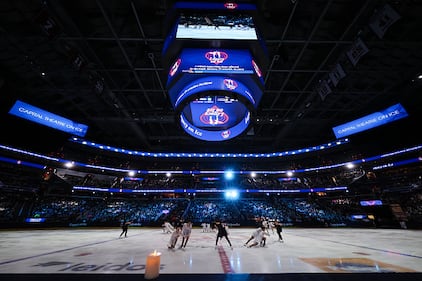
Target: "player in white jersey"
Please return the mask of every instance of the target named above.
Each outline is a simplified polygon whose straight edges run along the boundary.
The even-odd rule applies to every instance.
[[[173,226],[169,223],[171,222],[165,221],[163,225],[162,224],[163,230],[163,232],[167,234],[171,233],[175,230]]]
[[[266,231],[265,227],[263,226],[260,227],[254,230],[250,237],[244,245],[245,246],[249,247],[248,248],[258,245],[265,246],[266,242],[266,235],[269,235]],[[247,244],[251,241],[254,240],[252,244],[249,245]]]
[[[188,221],[183,224],[181,233],[182,239],[182,243],[180,247],[181,248],[185,248],[188,241],[190,237],[193,225],[192,226],[192,222]]]
[[[176,228],[171,235],[170,240],[168,246],[169,249],[174,249],[176,245],[178,239],[181,234],[181,229],[180,227],[176,227]]]

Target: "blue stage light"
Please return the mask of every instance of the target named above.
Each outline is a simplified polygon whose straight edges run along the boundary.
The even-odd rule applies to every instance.
[[[236,190],[229,190],[225,191],[225,195],[224,193],[226,199],[231,200],[237,200],[239,197],[239,192]]]
[[[232,180],[234,177],[234,172],[229,170],[230,171],[226,171],[224,175],[226,180]]]

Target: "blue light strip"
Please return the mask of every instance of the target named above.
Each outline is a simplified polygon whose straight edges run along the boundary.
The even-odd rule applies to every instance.
[[[72,190],[79,190],[97,192],[120,193],[224,193],[228,190],[216,189],[188,189],[190,188],[182,189],[145,189],[141,190],[137,189],[136,190],[132,189],[105,188],[102,188],[83,186],[74,186]],[[245,193],[305,193],[334,191],[347,190],[347,187],[331,187],[329,188],[322,188],[300,189],[294,189],[290,190],[280,189],[237,189],[238,192]]]
[[[330,148],[332,148],[349,143],[349,139],[339,139],[335,141],[311,147],[282,152],[262,153],[204,153],[196,152],[192,153],[180,152],[169,152],[157,153],[132,150],[127,150],[122,148],[118,148],[85,140],[81,138],[73,137],[69,139],[69,141],[93,148],[112,152],[126,154],[134,156],[144,157],[165,158],[268,158],[292,156],[307,153],[323,150]]]
[[[67,163],[71,163],[75,166],[79,166],[88,168],[97,169],[103,172],[104,170],[125,173],[134,172],[140,174],[165,174],[169,173],[174,174],[192,175],[207,174],[224,174],[228,171],[222,170],[146,170],[133,170],[86,164],[69,160],[55,158],[21,150],[2,145],[0,145],[0,149],[8,150],[14,152],[31,156],[37,158],[41,158],[65,164]],[[327,170],[345,166],[349,164],[358,164],[372,162],[383,158],[420,150],[422,149],[422,144],[417,146],[389,153],[353,161],[340,163],[327,166],[314,167],[302,169],[294,170],[259,171],[254,170],[244,171],[246,170],[236,171],[231,171],[232,173],[241,175],[246,174],[250,174],[253,172],[257,174],[273,174],[271,175],[285,174],[289,172],[296,173],[310,172],[314,171]],[[422,161],[422,157],[420,157],[415,160],[401,161],[390,164],[390,166],[398,166],[418,161]],[[6,161],[10,163],[10,160]]]
[[[422,161],[422,157],[417,157],[419,158],[414,158],[401,161],[389,163],[378,166],[373,167],[372,169],[375,170],[379,170],[387,168],[395,167],[409,164],[414,163],[420,162]]]
[[[0,156],[0,161],[13,164],[26,166],[39,169],[44,169],[46,166],[38,164],[25,161],[18,160],[10,158]]]
[[[0,145],[0,149],[2,149],[14,152],[20,154],[24,154],[30,156],[32,156],[36,158],[40,158],[52,161],[60,162],[60,159],[39,154],[30,152],[24,150],[13,148],[8,146]]]

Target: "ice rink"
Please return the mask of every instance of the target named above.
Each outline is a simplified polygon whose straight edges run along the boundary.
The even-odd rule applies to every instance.
[[[119,238],[122,229],[117,228],[84,228],[13,230],[0,230],[0,279],[7,280],[16,274],[30,274],[33,278],[39,274],[70,275],[74,274],[86,276],[92,274],[98,276],[115,276],[136,275],[143,279],[147,255],[155,251],[161,252],[160,279],[170,276],[204,276],[204,280],[210,276],[248,275],[281,276],[292,273],[323,273],[327,274],[346,273],[350,275],[362,273],[417,273],[418,278],[422,272],[422,232],[418,230],[392,229],[328,228],[283,228],[284,243],[279,242],[276,233],[270,233],[265,247],[246,248],[244,244],[253,232],[255,228],[229,228],[229,237],[233,245],[233,250],[224,239],[215,248],[216,232],[205,232],[199,227],[194,229],[185,249],[179,249],[180,238],[175,249],[168,249],[170,234],[164,233],[161,228],[129,227],[128,238]]]

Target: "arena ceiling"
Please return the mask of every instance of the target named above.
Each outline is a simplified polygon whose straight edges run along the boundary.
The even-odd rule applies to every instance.
[[[59,146],[71,136],[9,115],[8,111],[17,99],[90,127],[85,139],[112,146],[148,151],[255,152],[281,151],[326,143],[337,139],[331,128],[400,103],[410,116],[381,127],[349,136],[357,145],[376,147],[420,142],[420,125],[422,104],[421,81],[416,78],[422,74],[422,1],[340,0],[278,0],[245,1],[256,4],[260,18],[257,27],[263,37],[267,50],[268,65],[263,69],[265,85],[264,93],[257,110],[253,115],[251,128],[237,138],[223,142],[205,142],[187,135],[180,127],[166,91],[167,71],[162,56],[166,16],[175,2],[167,0],[144,1],[130,0],[107,1],[103,0],[45,1],[30,1],[13,0],[0,2],[0,87],[2,144]]]

